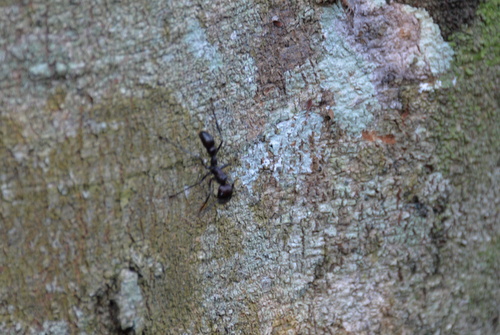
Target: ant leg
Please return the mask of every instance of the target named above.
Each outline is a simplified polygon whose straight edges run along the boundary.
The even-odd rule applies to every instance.
[[[171,198],[175,197],[180,194],[191,188],[196,186],[202,183],[206,178],[207,177],[212,173],[210,172],[209,172],[205,175],[197,182],[196,183],[186,187],[185,186],[183,190],[171,195],[169,195],[169,198]]]
[[[210,178],[209,185],[209,191],[208,195],[206,199],[200,208],[198,213],[202,213],[201,212],[205,207],[211,195],[212,191],[212,183],[214,179],[213,177],[211,180]]]
[[[230,163],[226,164],[225,164],[220,167],[220,169],[223,169],[231,165]]]
[[[193,157],[194,158],[199,159],[202,165],[207,169],[209,169],[209,168],[205,163],[203,159],[198,155],[195,154],[172,142],[166,138],[161,136],[158,136],[159,139],[165,141],[176,148]]]

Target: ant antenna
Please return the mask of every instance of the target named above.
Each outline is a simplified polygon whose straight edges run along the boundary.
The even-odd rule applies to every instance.
[[[224,141],[223,137],[218,121],[215,111],[215,108],[213,98],[210,98],[211,110],[215,120],[216,128],[219,134],[220,139],[220,143],[215,153],[216,155],[222,146]]]
[[[199,155],[195,154],[172,142],[167,138],[162,136],[158,136],[159,139],[164,141],[168,143],[178,149],[194,158],[199,159],[201,163],[204,167],[208,169],[209,168],[205,163],[204,161]]]

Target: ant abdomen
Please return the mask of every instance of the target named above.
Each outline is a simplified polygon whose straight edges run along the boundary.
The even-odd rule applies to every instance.
[[[220,203],[224,203],[228,202],[231,198],[232,196],[234,184],[223,184],[225,185],[220,185],[218,189],[217,197]]]

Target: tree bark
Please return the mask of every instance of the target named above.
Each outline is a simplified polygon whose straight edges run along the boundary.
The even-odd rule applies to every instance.
[[[0,141],[1,175],[0,332],[7,334],[398,334],[493,334],[498,332],[500,248],[499,230],[500,152],[499,107],[500,45],[498,0],[458,4],[454,1],[305,0],[245,1],[74,1],[64,2],[5,2],[0,9]],[[215,199],[218,185],[198,158],[209,164],[209,157],[198,138],[200,130],[209,131],[222,146],[216,157],[234,185],[234,197],[225,205]],[[187,188],[208,174],[201,184]]]

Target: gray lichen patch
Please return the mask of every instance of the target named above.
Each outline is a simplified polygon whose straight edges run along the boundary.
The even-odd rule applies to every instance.
[[[432,19],[425,10],[413,8],[409,6],[403,6],[402,10],[409,14],[413,15],[418,21],[420,25],[420,39],[418,43],[419,50],[421,54],[417,56],[418,60],[416,64],[417,67],[428,68],[433,76],[436,76],[443,73],[449,69],[450,67],[453,55],[453,51],[447,42],[445,42],[442,36],[438,25],[434,23]]]
[[[135,333],[140,334],[144,325],[144,321],[145,309],[143,297],[138,281],[138,274],[130,270],[122,269],[117,279],[117,283],[120,288],[115,297],[115,301],[118,309],[118,315],[117,315],[120,326],[123,331],[128,331],[133,330]]]
[[[365,61],[349,44],[346,33],[341,27],[345,24],[343,10],[338,6],[324,8],[321,19],[321,25],[324,37],[323,46],[325,50],[325,55],[318,65],[321,76],[321,88],[332,92],[335,97],[335,105],[328,107],[333,111],[334,118],[340,128],[355,136],[361,136],[361,132],[373,121],[373,114],[379,107],[372,81],[371,74],[375,67],[372,63]]]
[[[359,59],[353,65],[365,73],[366,81],[370,81],[376,93],[370,92],[357,82],[350,84],[360,76],[350,69],[347,83],[353,88],[345,91],[360,95],[348,97],[354,106],[344,105],[343,109],[335,106],[335,115],[346,108],[353,111],[360,110],[359,103],[368,104],[368,115],[377,115],[381,112],[386,114],[392,110],[402,108],[398,96],[398,87],[405,82],[432,80],[449,69],[453,54],[451,47],[443,40],[439,28],[425,10],[395,3],[375,6],[372,1],[349,1],[347,7],[343,10],[339,7],[325,8],[322,17],[322,25],[326,38],[324,44],[327,50],[330,44],[338,50],[329,51],[330,59],[337,56],[339,64],[328,64],[328,67],[334,67],[332,74],[339,74],[339,79],[331,75],[327,77],[338,79],[339,84],[345,82],[342,65],[349,69],[349,62],[343,64],[346,52],[352,55],[346,59],[355,57]],[[337,40],[328,40],[338,35]],[[337,94],[340,98],[343,94]]]
[[[43,330],[41,331],[36,331],[32,328],[30,332],[31,334],[46,335],[64,335],[69,334],[69,327],[68,322],[64,321],[44,321],[43,324]]]
[[[425,10],[394,3],[376,9],[356,7],[350,20],[349,29],[354,39],[356,49],[363,52],[367,58],[377,65],[377,70],[385,72],[385,76],[381,73],[376,73],[375,82],[383,80],[390,73],[398,79],[423,79],[434,76],[444,72],[449,68],[453,53],[450,46],[443,40],[439,28]]]
[[[313,167],[313,162],[317,155],[314,145],[318,143],[323,120],[321,116],[315,113],[311,113],[304,111],[294,115],[289,108],[277,113],[287,119],[276,122],[273,128],[268,130],[265,134],[265,142],[260,142],[248,150],[248,157],[245,161],[242,169],[235,171],[242,183],[247,187],[252,188],[252,184],[262,172],[270,172],[276,180],[284,185],[293,184],[297,175],[312,173]]]
[[[208,68],[212,71],[216,70],[222,66],[222,59],[215,46],[211,45],[207,40],[207,37],[203,28],[202,28],[197,20],[189,20],[185,23],[189,28],[183,38],[183,43],[187,46],[188,50],[194,57],[198,59],[202,59],[208,63]]]

